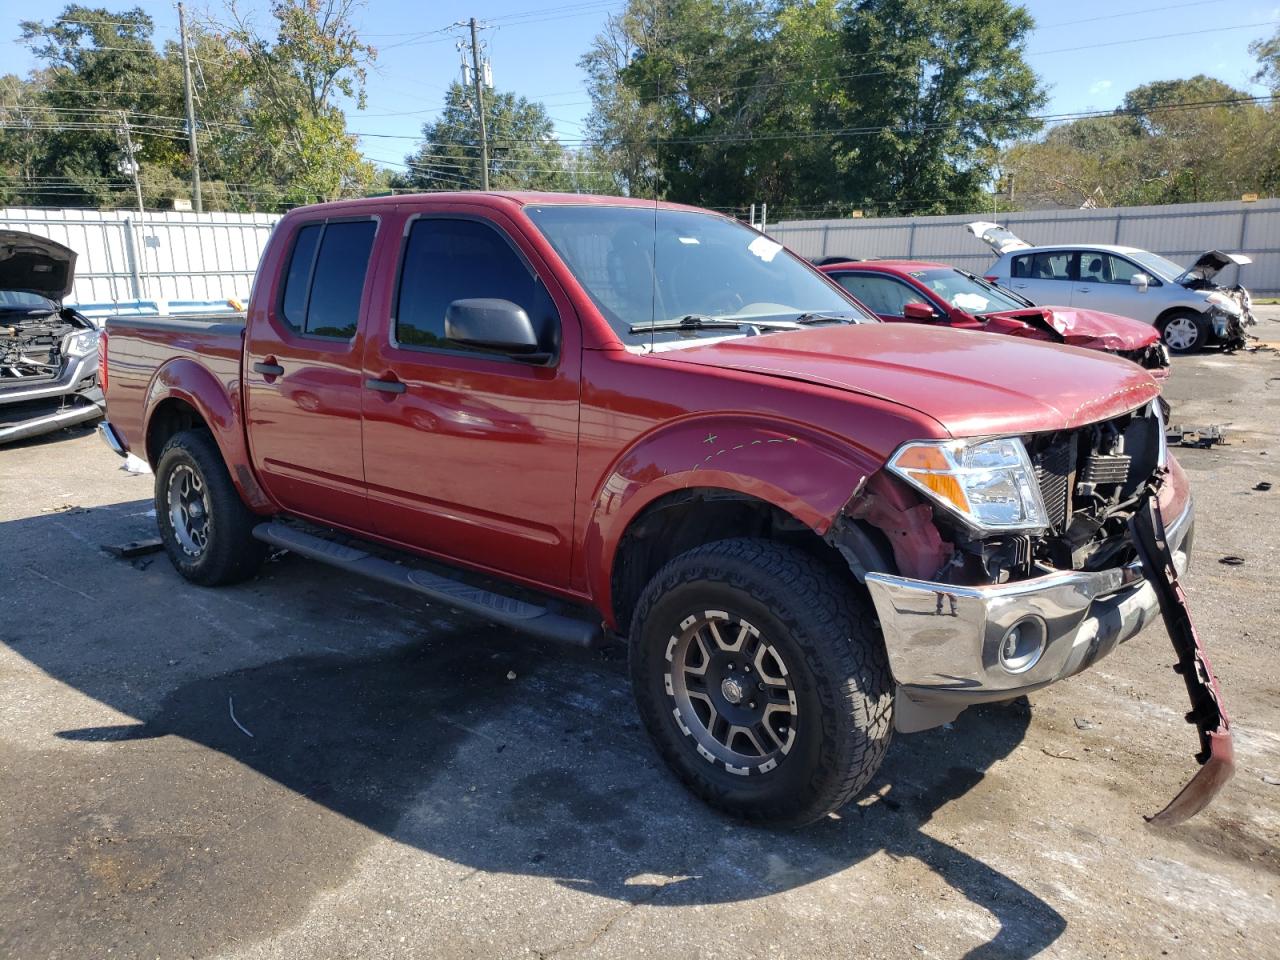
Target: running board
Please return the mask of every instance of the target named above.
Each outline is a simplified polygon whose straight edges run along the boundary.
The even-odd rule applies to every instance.
[[[264,522],[252,529],[253,537],[266,543],[362,576],[407,589],[470,614],[552,641],[587,648],[597,646],[603,638],[602,624],[557,613],[545,606],[479,588],[470,584],[423,569],[395,563],[356,547],[332,541],[277,522]]]

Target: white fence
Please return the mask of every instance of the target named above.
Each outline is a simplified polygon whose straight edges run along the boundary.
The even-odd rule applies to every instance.
[[[48,237],[78,252],[75,285],[68,303],[105,305],[139,300],[186,301],[247,300],[261,252],[279,215],[110,210],[26,208],[0,209],[0,229],[16,229]]]
[[[952,216],[796,221],[783,221],[769,228],[770,235],[805,257],[842,256],[853,258],[895,257],[946,262],[979,274],[995,259],[989,248],[963,229],[966,222],[994,219],[1031,244],[1110,243],[1150,250],[1186,266],[1202,251],[1215,248],[1250,255],[1253,264],[1223,271],[1219,282],[1241,282],[1256,295],[1273,296],[1280,294],[1280,198],[1249,203],[1229,202],[1076,210],[1029,211],[996,215],[973,214]]]

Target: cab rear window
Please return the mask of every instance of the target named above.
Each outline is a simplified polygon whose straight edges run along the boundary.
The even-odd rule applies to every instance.
[[[360,307],[376,226],[373,220],[310,223],[298,230],[287,271],[280,313],[287,326],[299,333],[336,339],[350,339],[356,333]]]

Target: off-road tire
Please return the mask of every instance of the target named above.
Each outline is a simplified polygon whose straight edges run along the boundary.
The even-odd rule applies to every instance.
[[[225,585],[245,580],[255,574],[266,556],[267,546],[250,535],[253,527],[263,520],[245,506],[235,488],[218,447],[210,434],[203,430],[185,430],[173,436],[162,449],[156,466],[155,501],[156,517],[162,541],[173,565],[186,580],[205,586]],[[202,482],[207,503],[207,541],[197,557],[184,550],[170,514],[169,487],[175,471],[193,470]]]
[[[1201,314],[1193,310],[1186,309],[1173,311],[1160,319],[1157,327],[1163,341],[1171,352],[1182,354],[1194,353],[1204,347],[1208,342],[1211,336],[1209,321]],[[1166,330],[1176,321],[1185,327],[1185,321],[1189,321],[1195,326],[1197,333],[1194,342],[1179,341],[1181,345],[1176,346],[1167,339]]]
[[[661,568],[641,594],[631,623],[629,661],[632,684],[639,711],[658,752],[676,775],[698,796],[715,808],[742,819],[792,826],[810,823],[843,806],[864,788],[878,769],[889,746],[893,723],[892,681],[883,642],[869,604],[852,580],[802,550],[770,541],[744,538],[714,542],[684,553]],[[768,772],[734,773],[724,763],[709,761],[677,715],[679,703],[671,692],[671,649],[683,622],[705,611],[726,611],[754,625],[782,657],[793,683],[797,709],[792,749]]]

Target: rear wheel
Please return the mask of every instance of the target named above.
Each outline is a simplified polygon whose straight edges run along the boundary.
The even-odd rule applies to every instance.
[[[155,508],[161,538],[174,567],[188,580],[206,586],[230,584],[253,576],[266,556],[266,545],[252,537],[251,530],[261,520],[242,503],[211,434],[202,430],[187,430],[174,435],[161,450],[156,469]]]
[[[1205,345],[1209,338],[1209,323],[1202,315],[1190,310],[1174,311],[1159,322],[1159,329],[1164,342],[1171,351],[1179,353],[1188,353],[1199,349]]]
[[[739,539],[716,542],[685,553],[662,568],[642,594],[632,623],[630,667],[637,703],[652,739],[668,765],[693,791],[714,807],[741,818],[796,825],[810,822],[844,805],[871,780],[888,747],[892,726],[892,684],[883,645],[865,601],[853,593],[852,585],[813,557],[797,549],[762,540]]]

